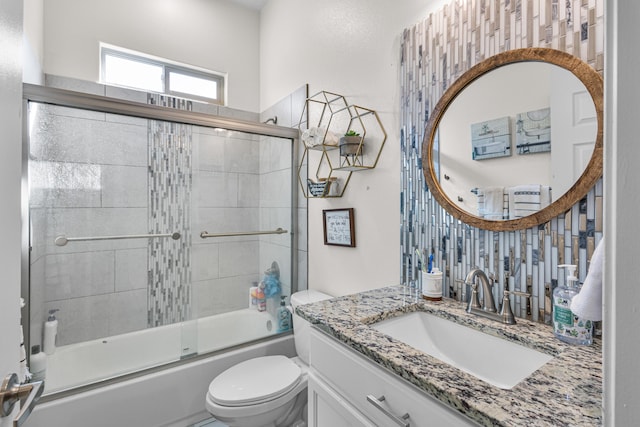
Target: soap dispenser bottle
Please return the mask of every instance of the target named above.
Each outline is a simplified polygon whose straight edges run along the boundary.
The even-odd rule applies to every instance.
[[[570,344],[581,345],[591,345],[593,340],[592,335],[593,324],[591,320],[584,320],[575,315],[570,308],[572,299],[578,294],[579,290],[577,284],[578,280],[575,275],[576,265],[563,264],[558,266],[560,268],[567,268],[568,272],[566,286],[558,286],[553,293],[553,321],[554,333],[558,339]]]
[[[47,320],[44,325],[43,350],[47,355],[51,355],[55,353],[56,345],[57,330],[58,326],[58,321],[55,316],[55,313],[60,310],[56,309],[51,309]]]
[[[277,321],[278,323],[277,332],[284,332],[288,331],[291,327],[292,322],[291,313],[286,306],[286,295],[281,296],[280,306],[277,311]]]

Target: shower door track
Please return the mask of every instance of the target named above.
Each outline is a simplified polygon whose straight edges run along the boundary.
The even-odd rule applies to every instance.
[[[167,121],[243,132],[260,135],[286,138],[296,140],[300,137],[298,129],[249,121],[169,108],[156,105],[144,104],[115,98],[29,84],[23,84],[23,100],[42,103],[108,113],[125,115],[147,119]]]

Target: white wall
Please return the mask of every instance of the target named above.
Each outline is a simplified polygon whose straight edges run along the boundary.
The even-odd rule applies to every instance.
[[[3,201],[0,205],[0,222],[6,229],[0,244],[0,270],[2,274],[0,288],[0,330],[2,334],[0,340],[0,379],[4,381],[5,375],[19,372],[19,313],[21,241],[20,219],[21,175],[21,83],[23,68],[22,54],[23,20],[22,0],[3,0],[0,4],[0,97],[0,128],[2,132],[0,139],[0,158],[2,162],[0,169],[0,193]],[[11,427],[12,417],[0,418],[0,427]]]
[[[99,41],[186,64],[220,72],[228,73],[228,106],[258,113],[259,101],[259,13],[255,10],[240,6],[225,0],[51,0],[45,0],[44,5],[44,73],[76,78],[95,82],[99,81]]]
[[[640,252],[640,224],[638,218],[640,195],[637,188],[640,177],[637,161],[640,157],[640,145],[638,141],[638,112],[640,108],[640,88],[634,75],[640,64],[637,42],[640,34],[637,23],[640,18],[640,2],[620,2],[616,0],[607,0],[606,28],[605,109],[604,179],[606,203],[604,212],[606,237],[604,309],[604,334],[605,426],[626,426],[637,425],[640,418],[640,406],[638,402],[640,371],[637,367],[637,356],[640,351],[640,287],[638,283],[640,275],[640,264],[637,259]]]
[[[23,46],[24,58],[23,81],[27,83],[36,84],[43,84],[44,77],[42,69],[44,48],[43,23],[44,0],[24,0],[24,25]]]
[[[383,0],[270,0],[261,12],[261,107],[266,107],[304,83],[309,83],[310,95],[325,90],[342,94],[349,103],[376,110],[388,135],[378,166],[373,170],[354,173],[343,197],[338,199],[310,199],[308,207],[309,287],[338,295],[399,283],[400,274],[400,195],[399,94],[398,72],[401,37],[403,30],[446,2],[440,1],[413,0],[400,3]],[[322,209],[355,208],[356,248],[325,246],[323,242]]]

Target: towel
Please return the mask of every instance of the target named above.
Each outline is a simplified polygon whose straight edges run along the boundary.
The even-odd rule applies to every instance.
[[[546,207],[550,204],[552,200],[552,196],[551,192],[552,190],[550,186],[541,185],[540,188],[540,208],[542,209]]]
[[[521,185],[508,188],[509,208],[509,219],[515,219],[528,216],[544,208],[550,204],[550,187],[537,184],[532,184],[528,185]]]
[[[494,220],[501,220],[505,218],[504,194],[504,187],[487,187],[485,188],[479,188],[477,192],[478,200],[478,215],[483,218]]]
[[[573,299],[570,307],[573,313],[579,317],[587,320],[598,321],[602,320],[602,309],[603,275],[604,253],[604,238],[602,238],[598,244],[592,256],[587,276],[579,293]]]
[[[326,145],[337,146],[339,142],[339,139],[336,134],[328,130],[324,127],[312,127],[303,131],[301,136],[301,140],[308,148],[312,148],[319,145]]]
[[[304,144],[309,148],[311,148],[317,145],[322,144],[322,140],[324,135],[324,128],[312,127],[305,130],[302,134],[301,139]]]

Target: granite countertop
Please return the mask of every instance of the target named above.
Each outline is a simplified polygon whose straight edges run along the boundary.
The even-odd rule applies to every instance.
[[[592,346],[571,346],[556,339],[550,326],[519,319],[516,325],[504,325],[499,322],[466,313],[462,302],[446,299],[440,302],[424,301],[416,289],[403,286],[392,286],[296,307],[296,312],[314,325],[379,365],[397,374],[432,396],[484,426],[593,426],[602,424],[602,354],[601,341],[597,338]],[[498,388],[390,337],[368,326],[378,321],[412,311],[425,311],[499,337],[520,343],[553,356],[552,360],[510,390]]]

